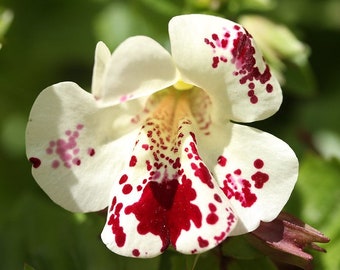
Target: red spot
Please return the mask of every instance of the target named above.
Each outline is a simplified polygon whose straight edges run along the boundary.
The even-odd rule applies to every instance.
[[[60,163],[58,160],[54,160],[52,163],[52,168],[56,169],[57,168],[59,167]]]
[[[147,171],[148,170],[149,172],[152,168],[152,166],[149,160],[146,160]]]
[[[127,194],[131,193],[132,189],[133,189],[131,185],[130,184],[126,184],[126,186],[125,184],[122,190],[123,193],[127,195]]]
[[[255,94],[254,90],[249,90],[248,92],[248,96],[251,97],[253,97]]]
[[[128,180],[128,176],[125,174],[123,175],[122,176],[119,181],[119,184],[123,184]]]
[[[111,203],[110,210],[108,211],[112,212],[117,202],[117,200],[116,196],[114,196]]]
[[[211,225],[216,224],[219,218],[218,217],[215,213],[210,213],[207,217],[206,219],[207,223]]]
[[[213,184],[211,175],[207,167],[201,162],[199,164],[199,168],[195,163],[191,163],[191,167],[194,171],[195,169],[194,175],[200,179],[204,184],[208,185],[209,188],[214,188],[214,184]]]
[[[237,175],[241,175],[242,171],[239,169],[238,169],[234,171],[234,174]]]
[[[249,80],[248,89],[253,91],[255,88],[254,80],[264,84],[270,80],[271,76],[270,70],[268,65],[266,65],[265,70],[261,73],[259,69],[256,65],[255,53],[255,49],[253,46],[251,41],[252,39],[251,35],[248,32],[244,33],[241,31],[239,31],[236,38],[233,41],[233,48],[231,51],[233,56],[232,63],[234,63],[238,71],[237,75],[240,74],[243,76],[239,79],[240,84],[244,84]],[[258,98],[254,92],[249,91],[248,95],[252,104],[256,104],[258,102]],[[266,88],[267,94],[273,91],[271,84],[267,84]]]
[[[83,124],[79,124],[75,127],[79,130],[83,129],[84,125]]]
[[[273,91],[273,86],[271,84],[267,84],[266,86],[266,90],[269,94],[270,93]]]
[[[258,101],[257,95],[256,97],[255,95],[250,98],[250,102],[253,104],[256,104]]]
[[[123,247],[125,243],[126,239],[126,235],[124,232],[123,227],[120,226],[120,222],[119,220],[120,216],[120,212],[123,206],[123,204],[122,203],[118,203],[115,208],[114,213],[112,213],[108,221],[108,225],[111,225],[111,229],[113,234],[115,234],[115,241],[118,247]]]
[[[217,210],[216,206],[212,203],[209,203],[209,208],[211,212],[215,212]]]
[[[189,134],[190,134],[192,138],[194,143],[196,144],[197,143],[195,134],[193,132],[189,132]],[[190,122],[189,124],[191,124]]]
[[[223,167],[226,166],[227,160],[224,156],[219,156],[217,161],[219,165]]]
[[[263,187],[264,183],[266,183],[269,179],[269,175],[265,173],[259,172],[260,171],[256,172],[253,176],[252,174],[251,178],[254,182],[255,180],[255,187],[260,189],[261,188]]]
[[[129,166],[132,167],[134,167],[136,165],[137,161],[137,159],[135,155],[133,155],[130,160]]]
[[[208,240],[206,240],[199,236],[197,240],[199,244],[200,247],[203,248],[208,246],[209,244]]]
[[[254,167],[258,169],[261,169],[264,165],[264,164],[263,160],[259,159],[256,159],[254,162]]]
[[[176,158],[175,162],[172,164],[172,166],[175,170],[176,169],[181,167],[180,158]]]
[[[202,215],[199,208],[190,202],[196,198],[196,193],[192,186],[192,181],[184,176],[183,175],[181,184],[178,183],[177,179],[165,181],[161,183],[153,181],[148,182],[144,189],[139,201],[125,208],[125,214],[134,214],[139,222],[137,226],[137,231],[142,235],[149,233],[159,236],[163,244],[161,251],[165,250],[170,243],[176,248],[176,242],[181,233],[182,230],[188,231],[193,223],[197,228],[201,227],[202,219]]]
[[[72,161],[73,164],[79,166],[81,164],[81,160],[78,158],[74,158]]]
[[[142,147],[144,150],[148,150],[149,149],[149,145],[147,144],[143,144]]]
[[[37,168],[40,167],[41,163],[41,160],[35,157],[31,157],[30,159],[29,157],[29,160],[32,164],[33,168]]]
[[[138,249],[134,249],[132,252],[133,256],[138,257],[140,256],[140,251]]]
[[[214,197],[215,201],[219,202],[220,204],[222,201],[221,197],[217,194],[215,192]]]
[[[226,177],[227,179],[223,181],[223,187],[221,187],[222,191],[224,192],[228,199],[234,198],[236,200],[240,202],[243,207],[250,207],[256,202],[257,198],[255,194],[251,192],[251,185],[248,181],[244,179],[240,182],[235,180],[232,176],[231,174],[227,174]]]
[[[89,156],[94,156],[95,154],[95,149],[93,148],[88,148],[87,153]]]
[[[218,236],[215,236],[214,238],[218,243],[225,239],[226,234],[227,233],[223,232]]]

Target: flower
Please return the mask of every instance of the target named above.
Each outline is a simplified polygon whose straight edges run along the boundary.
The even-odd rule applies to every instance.
[[[131,37],[125,41],[111,54],[101,41],[96,47],[92,94],[88,93],[72,82],[64,82],[53,85],[41,92],[34,104],[30,114],[26,137],[27,155],[33,166],[33,176],[44,191],[58,204],[71,211],[80,212],[98,211],[108,206],[107,219],[102,234],[102,239],[109,249],[124,256],[152,257],[162,253],[170,244],[179,252],[191,254],[205,251],[216,246],[228,236],[246,233],[257,228],[261,221],[271,221],[277,216],[289,197],[297,179],[298,162],[294,153],[286,143],[267,133],[235,122],[250,122],[267,118],[277,111],[282,101],[281,88],[265,63],[251,36],[238,24],[218,17],[194,14],[174,17],[169,24],[169,30],[172,56],[154,40],[144,36]]]

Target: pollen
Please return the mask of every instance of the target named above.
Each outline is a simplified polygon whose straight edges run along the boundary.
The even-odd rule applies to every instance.
[[[193,88],[194,86],[194,85],[186,83],[181,80],[180,80],[174,84],[173,87],[178,90],[189,90]]]

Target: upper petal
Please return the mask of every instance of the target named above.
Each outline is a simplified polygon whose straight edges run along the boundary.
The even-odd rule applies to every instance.
[[[94,66],[93,70],[92,83],[92,94],[96,97],[102,96],[103,95],[102,90],[103,92],[103,80],[105,72],[107,65],[108,64],[111,57],[111,54],[107,46],[102,42],[98,42],[96,47],[95,54]]]
[[[115,104],[143,96],[148,96],[157,91],[165,88],[175,83],[177,80],[178,73],[174,65],[170,54],[158,43],[152,39],[144,36],[136,36],[127,39],[115,50],[106,66],[105,73],[103,77],[102,87],[101,91],[96,91],[97,95],[98,101],[105,105],[110,104]]]
[[[43,190],[58,204],[71,211],[98,211],[108,206],[109,194],[115,174],[119,172],[124,165],[122,156],[133,147],[132,142],[135,135],[133,131],[135,127],[128,115],[124,113],[124,108],[119,106],[106,108],[98,108],[95,98],[74,83],[64,82],[52,86],[42,91],[33,105],[30,115],[26,133],[26,148],[27,156],[33,165],[32,172],[34,177]],[[138,104],[133,104],[133,108],[138,108]]]
[[[252,128],[236,124],[230,124],[226,126],[212,126],[210,136],[204,141],[202,138],[200,146],[203,156],[225,194],[230,200],[239,219],[237,226],[232,233],[234,235],[245,233],[256,229],[261,220],[267,222],[273,220],[280,212],[286,203],[292,191],[297,179],[298,171],[298,162],[294,153],[286,143],[279,139],[265,132]],[[208,143],[211,141],[215,143]]]
[[[193,15],[176,16],[169,22],[169,31],[173,58],[181,74],[183,80],[198,86],[207,91],[214,105],[213,118],[219,118],[230,119],[235,121],[248,122],[264,119],[275,113],[279,108],[282,101],[281,89],[276,78],[272,75],[268,66],[264,61],[262,56],[250,34],[239,25],[231,21],[217,17],[206,15]]]

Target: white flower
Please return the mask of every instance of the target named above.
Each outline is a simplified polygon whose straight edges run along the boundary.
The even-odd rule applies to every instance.
[[[297,178],[298,163],[295,155],[286,143],[267,133],[234,122],[250,122],[267,118],[277,111],[282,101],[281,89],[277,81],[271,74],[252,38],[241,26],[225,19],[204,15],[185,15],[172,18],[169,25],[172,56],[154,40],[143,36],[130,37],[118,47],[112,55],[103,43],[97,43],[92,90],[91,95],[72,82],[63,82],[47,88],[39,96],[33,105],[27,129],[27,155],[33,166],[33,175],[41,187],[56,203],[69,210],[77,212],[97,211],[108,207],[107,219],[102,235],[103,242],[113,251],[126,256],[151,257],[158,255],[171,245],[180,252],[192,254],[211,249],[230,235],[242,234],[256,229],[261,221],[271,221],[277,216],[289,198]]]

